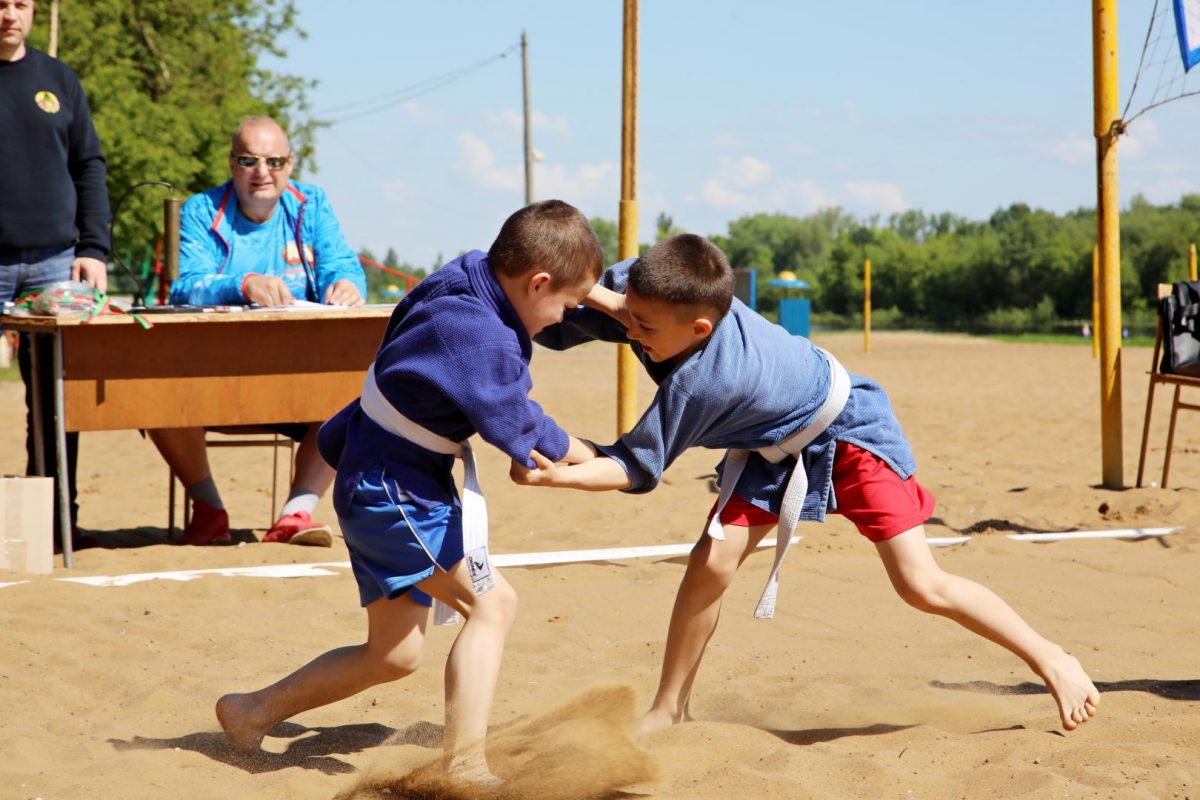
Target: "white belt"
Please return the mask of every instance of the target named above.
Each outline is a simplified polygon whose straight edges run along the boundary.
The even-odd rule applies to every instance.
[[[430,451],[462,459],[464,463],[464,484],[462,496],[462,523],[464,559],[467,563],[475,595],[483,594],[495,585],[487,552],[488,536],[488,522],[486,504],[478,479],[475,458],[469,441],[457,442],[434,433],[405,417],[381,393],[375,379],[373,362],[365,377],[360,403],[361,410],[375,423],[389,432]],[[435,599],[435,624],[452,624],[458,621],[457,612]],[[423,547],[425,543],[417,536]],[[440,568],[434,558],[435,567]]]
[[[821,350],[829,362],[831,370],[831,383],[828,396],[809,425],[781,442],[755,451],[771,463],[778,463],[789,456],[794,456],[797,462],[785,490],[779,517],[774,564],[754,615],[761,620],[773,617],[778,589],[780,568],[790,544],[808,489],[808,477],[800,452],[829,427],[846,405],[850,390],[850,378],[844,367],[827,351]],[[721,482],[717,507],[707,527],[707,533],[712,539],[725,540],[719,517],[727,503],[747,462],[750,451],[730,449],[727,454]]]

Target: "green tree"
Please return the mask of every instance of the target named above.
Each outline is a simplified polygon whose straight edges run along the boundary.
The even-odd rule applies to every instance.
[[[603,263],[606,267],[617,262],[619,258],[619,232],[617,223],[600,217],[594,217],[588,220],[599,240],[602,252]]]
[[[109,191],[114,205],[136,183],[151,180],[168,181],[182,198],[228,180],[228,147],[233,130],[246,114],[273,115],[288,132],[301,166],[311,159],[317,121],[311,117],[308,94],[314,82],[265,69],[259,60],[266,55],[282,57],[287,36],[305,36],[296,26],[296,0],[68,0],[61,7],[59,57],[80,75],[109,165]],[[114,231],[119,242],[152,242],[161,234],[163,190],[135,192],[121,206]],[[41,4],[31,44],[45,50],[49,20],[48,4]]]

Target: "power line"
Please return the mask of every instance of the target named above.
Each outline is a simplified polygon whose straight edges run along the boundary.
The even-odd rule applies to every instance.
[[[505,58],[520,47],[519,41],[499,53],[485,59],[415,83],[405,87],[375,96],[345,103],[325,109],[319,115],[359,108],[367,106],[361,110],[352,111],[341,116],[336,116],[327,122],[328,125],[335,125],[353,119],[383,111],[441,88],[483,68],[493,62]]]

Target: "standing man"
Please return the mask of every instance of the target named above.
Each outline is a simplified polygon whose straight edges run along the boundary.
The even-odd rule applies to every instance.
[[[0,0],[0,301],[11,300],[57,281],[82,280],[102,292],[107,288],[109,201],[105,184],[107,167],[79,79],[65,64],[24,44],[33,24],[35,0]],[[27,474],[34,473],[35,451],[32,421],[32,378],[28,336],[22,335],[19,350],[20,371],[25,382],[27,414]],[[77,534],[76,472],[78,433],[67,434],[68,479],[74,547],[79,549],[96,543]],[[40,395],[42,420],[53,420],[53,357],[48,347],[39,348]],[[47,474],[55,475],[54,437],[43,437],[43,456]]]
[[[262,306],[290,305],[298,299],[333,305],[361,306],[366,292],[365,277],[355,252],[347,244],[322,188],[290,181],[295,159],[285,131],[270,117],[246,118],[232,137],[229,159],[231,181],[187,199],[181,211],[179,279],[172,284],[169,301],[176,304],[209,305],[255,304]],[[202,545],[231,541],[228,516],[212,477],[203,428],[167,428],[148,431],[151,439],[194,499],[192,518],[179,543]],[[313,521],[311,513],[335,474],[315,448],[318,423],[277,426],[279,432],[298,441],[294,478],[287,503],[262,541],[327,546],[333,544],[330,527]]]

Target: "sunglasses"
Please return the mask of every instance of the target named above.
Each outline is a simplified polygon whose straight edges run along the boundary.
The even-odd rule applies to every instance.
[[[265,161],[267,168],[271,171],[278,171],[286,167],[292,157],[290,155],[282,156],[269,156],[247,155],[232,155],[233,161],[240,167],[246,169],[253,169],[257,167],[260,161]]]

